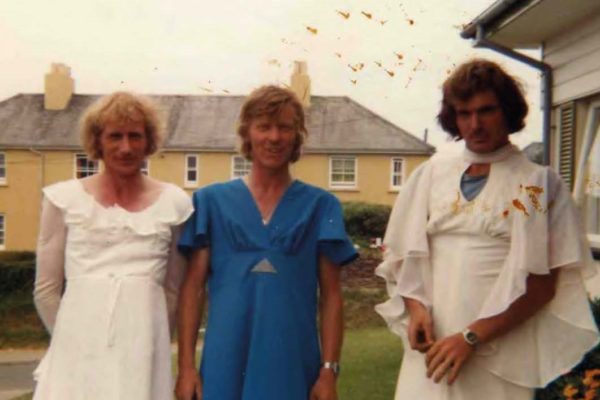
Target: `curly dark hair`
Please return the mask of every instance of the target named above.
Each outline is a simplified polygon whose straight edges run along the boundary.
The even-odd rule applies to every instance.
[[[253,119],[263,116],[275,117],[278,116],[286,105],[291,105],[295,111],[295,119],[294,123],[296,132],[296,139],[291,157],[290,162],[296,162],[299,158],[301,154],[301,149],[308,133],[305,124],[305,115],[303,107],[300,101],[293,91],[273,85],[267,85],[254,90],[247,98],[244,103],[240,112],[237,131],[239,139],[238,147],[240,152],[246,159],[251,160],[251,146],[248,133],[248,130]]]
[[[509,133],[519,132],[525,125],[525,118],[528,112],[528,106],[524,97],[522,86],[518,80],[506,72],[497,64],[491,61],[483,59],[473,59],[457,67],[443,84],[443,96],[441,109],[437,117],[442,128],[457,140],[461,139],[456,122],[456,111],[454,105],[456,101],[467,101],[476,94],[490,90],[495,93],[503,113]]]

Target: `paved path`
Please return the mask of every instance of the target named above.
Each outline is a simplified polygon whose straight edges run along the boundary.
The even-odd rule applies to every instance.
[[[34,383],[31,374],[46,351],[42,349],[40,350],[4,350],[0,351],[0,400],[9,400],[30,392],[33,390]]]
[[[0,400],[11,400],[24,394],[32,392],[34,385],[32,377],[32,373],[45,353],[45,349],[24,350],[21,349],[17,350],[0,350]],[[177,353],[177,348],[174,343],[171,348],[174,355]],[[199,339],[197,347],[198,351],[201,349],[202,341]]]

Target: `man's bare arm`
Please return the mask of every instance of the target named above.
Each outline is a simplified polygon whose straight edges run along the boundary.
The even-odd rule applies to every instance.
[[[192,400],[194,395],[200,400],[202,395],[200,378],[196,369],[195,360],[196,344],[206,292],[205,288],[209,269],[209,248],[203,248],[196,251],[192,254],[180,292],[178,306],[178,377],[175,392],[179,400]]]
[[[343,339],[343,300],[340,275],[341,271],[340,267],[332,263],[325,257],[321,255],[319,265],[320,301],[320,330],[322,353],[323,361],[330,361],[339,362],[341,354],[341,350]],[[337,399],[336,388],[336,378],[332,370],[323,368],[320,372],[319,377],[311,392],[310,400],[333,400]]]

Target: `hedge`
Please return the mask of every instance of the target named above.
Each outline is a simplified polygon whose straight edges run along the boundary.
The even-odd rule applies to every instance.
[[[383,237],[391,211],[391,207],[386,205],[373,204],[360,202],[346,202],[342,204],[346,229],[349,235],[354,238],[362,239],[367,241],[372,238]]]
[[[11,252],[5,251],[0,253],[0,297],[18,291],[31,291],[33,288],[33,284],[35,277],[35,252]]]

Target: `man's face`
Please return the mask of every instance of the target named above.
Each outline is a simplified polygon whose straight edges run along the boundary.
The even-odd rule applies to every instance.
[[[455,101],[454,106],[456,113],[456,122],[460,135],[465,142],[468,149],[476,153],[487,153],[492,152],[505,145],[509,142],[509,134],[504,115],[496,95],[493,91],[485,91],[476,94],[466,101]]]
[[[295,123],[296,114],[294,108],[290,105],[286,105],[281,111],[278,116],[272,117],[267,115],[258,117],[252,120],[249,126],[248,133],[248,139],[251,145],[251,153],[253,164],[258,167],[273,169],[287,168],[293,152],[297,134]]]
[[[107,169],[119,175],[126,176],[139,173],[145,159],[148,142],[147,136],[145,132],[145,126],[143,122],[119,122],[109,121],[106,124],[100,136],[100,144],[102,151],[102,159]]]

